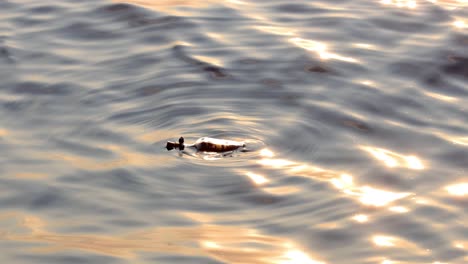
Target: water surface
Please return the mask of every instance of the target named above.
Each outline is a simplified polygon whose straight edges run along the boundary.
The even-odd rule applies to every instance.
[[[315,264],[468,263],[468,47],[468,3],[463,0],[427,1],[384,0],[334,1],[156,1],[140,0],[118,1],[58,1],[6,0],[0,1],[0,145],[2,152],[0,159],[0,263],[234,263]],[[182,136],[190,143],[203,136],[257,142],[255,151],[218,159],[192,157],[164,149],[165,142]]]

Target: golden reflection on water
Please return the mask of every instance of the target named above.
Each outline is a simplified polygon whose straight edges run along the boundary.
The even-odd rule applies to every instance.
[[[380,235],[376,235],[372,237],[372,240],[375,245],[382,247],[391,247],[395,246],[395,242],[397,239],[393,237],[389,236]]]
[[[139,252],[150,252],[164,254],[172,254],[210,257],[226,263],[254,263],[265,264],[269,263],[282,264],[302,263],[307,264],[323,264],[304,251],[289,239],[261,234],[256,230],[240,226],[227,226],[206,224],[188,227],[160,227],[118,235],[84,234],[63,234],[51,232],[46,229],[48,225],[46,221],[36,216],[18,213],[2,214],[0,220],[4,221],[16,219],[20,228],[29,231],[17,231],[18,228],[9,228],[5,230],[0,230],[0,240],[17,241],[36,243],[45,243],[38,247],[32,244],[34,251],[48,254],[61,251],[78,250],[128,259],[138,259]]]
[[[207,8],[213,5],[219,4],[220,1],[210,0],[203,0],[205,1],[197,0],[112,0],[120,3],[128,3],[141,6],[150,9],[152,9],[158,12],[163,12],[172,14],[177,15],[183,15],[190,11],[185,11],[180,7],[189,8]],[[239,5],[247,5],[248,3],[243,1],[237,0],[224,0],[222,5],[226,5],[235,7]]]
[[[425,95],[442,101],[451,102],[458,101],[458,98],[444,95],[436,93],[425,91],[427,92],[424,92]]]
[[[454,184],[450,185],[445,188],[449,194],[453,195],[454,196],[468,196],[468,182],[464,183],[462,183]]]
[[[256,26],[255,28],[262,31],[278,35],[290,36],[295,35],[295,32],[292,30],[291,29],[278,26]]]
[[[417,157],[413,155],[403,155],[386,149],[367,146],[361,146],[361,150],[362,149],[368,152],[378,160],[383,162],[387,167],[405,167],[409,169],[417,170],[421,170],[425,168],[421,160]]]
[[[112,151],[113,156],[112,158],[102,159],[91,158],[69,153],[59,152],[52,153],[47,156],[49,160],[63,161],[68,163],[72,167],[88,170],[107,170],[116,168],[133,166],[138,167],[145,167],[157,164],[160,166],[169,166],[175,161],[168,155],[151,155],[147,153],[141,153],[120,145],[108,145],[97,146],[104,149]]]
[[[449,135],[445,133],[439,132],[437,132],[433,134],[435,134],[444,140],[445,140],[454,144],[463,145],[468,146],[468,137],[460,137]]]
[[[13,174],[13,177],[19,179],[23,179],[27,180],[34,179],[42,179],[47,178],[48,175],[43,173],[33,172],[21,172]]]
[[[330,52],[326,44],[316,41],[309,40],[297,37],[294,37],[289,39],[290,42],[304,49],[311,51],[316,52],[321,59],[325,60],[332,59],[344,61],[348,62],[357,63],[358,61],[352,57],[348,57],[342,56],[338,54]]]
[[[369,217],[366,215],[362,214],[358,214],[354,216],[353,215],[352,219],[360,223],[364,223],[369,221]]]
[[[255,183],[257,185],[262,185],[268,183],[269,181],[265,176],[261,175],[251,172],[246,172],[245,175],[251,179],[253,183]]]
[[[263,148],[265,149],[260,150],[260,152],[259,152],[262,157],[270,158],[274,156],[274,153],[270,150],[267,148]]]
[[[360,202],[365,205],[370,205],[378,207],[385,206],[395,201],[406,197],[410,195],[410,193],[399,193],[388,191],[382,190],[367,186],[362,187],[355,193],[359,198]]]
[[[244,172],[246,171],[239,171],[239,174],[247,176],[255,185],[255,186],[259,188],[263,191],[271,194],[278,195],[283,195],[295,193],[299,192],[302,189],[292,186],[268,186],[271,181],[266,176],[255,173],[250,171]]]
[[[9,131],[5,129],[1,129],[0,127],[0,137],[1,137],[5,136],[9,134]]]
[[[389,210],[394,212],[401,213],[405,213],[409,212],[409,209],[405,207],[401,206],[392,206],[394,207],[390,207]]]
[[[375,235],[374,235],[370,238],[373,244],[378,247],[381,248],[397,247],[400,249],[406,250],[407,251],[414,255],[416,254],[418,255],[425,256],[430,255],[430,251],[425,248],[419,247],[421,246],[411,241],[408,241],[400,237],[393,236],[381,234],[377,234]]]
[[[284,159],[272,158],[263,158],[256,162],[262,165],[274,169],[282,169],[291,175],[296,175],[304,177],[309,177],[318,180],[327,181],[337,189],[351,197],[355,197],[362,204],[370,206],[381,207],[388,205],[400,199],[405,198],[411,195],[411,193],[401,192],[396,192],[384,190],[369,186],[360,186],[354,183],[353,176],[348,174],[320,168],[303,163],[300,163]],[[404,158],[410,168],[418,167],[411,163],[412,159]]]
[[[402,8],[408,8],[413,9],[417,7],[417,2],[414,0],[382,0],[379,2],[385,5],[393,5]]]
[[[462,29],[464,28],[468,28],[468,24],[466,23],[464,22],[466,21],[460,20],[456,20],[453,22],[453,26],[456,28]]]
[[[176,8],[181,7],[190,7],[203,8],[217,3],[217,1],[211,0],[200,1],[194,0],[156,0],[158,1],[150,0],[124,0],[122,1],[118,0],[114,0],[115,2],[135,4],[147,8],[152,9],[159,12],[163,12],[177,14],[183,14],[182,11],[177,10]]]

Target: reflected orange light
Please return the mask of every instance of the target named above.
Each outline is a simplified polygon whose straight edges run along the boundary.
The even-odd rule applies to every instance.
[[[383,162],[386,166],[391,168],[396,167],[405,167],[409,169],[417,170],[421,170],[425,168],[422,162],[418,157],[411,155],[406,156],[386,149],[379,148],[367,146],[361,146],[361,150],[362,149],[368,152],[378,160]]]
[[[223,62],[218,58],[214,57],[210,57],[201,55],[193,55],[193,54],[190,56],[197,60],[208,63],[212,65],[219,66],[223,66]]]
[[[360,199],[359,197],[360,202],[366,205],[370,205],[377,206],[377,207],[384,206],[392,202],[406,197],[410,195],[410,193],[398,193],[387,191],[382,190],[367,186],[363,186],[365,187],[360,188]]]
[[[468,242],[455,242],[454,245],[454,247],[461,249],[463,249],[468,246],[465,245],[468,245]]]
[[[283,159],[277,159],[266,158],[256,161],[260,164],[275,169],[282,169],[287,171],[288,173],[305,177],[309,177],[318,180],[322,180],[330,182],[333,186],[349,196],[356,197],[362,204],[372,206],[380,207],[385,206],[395,201],[411,195],[411,193],[401,193],[382,190],[368,186],[358,186],[355,184],[351,175],[323,169],[303,163],[299,163]],[[411,164],[413,156],[407,157],[408,167],[412,168],[416,168],[420,165],[417,163]]]
[[[336,188],[341,189],[348,189],[351,187],[353,187],[353,177],[347,174],[342,174],[339,178],[335,178],[331,179],[331,182]]]
[[[273,159],[265,158],[267,159],[262,159],[258,161],[259,164],[272,167],[273,168],[280,168],[292,166],[296,164],[297,163],[288,160],[282,159]]]
[[[258,26],[254,28],[256,28],[262,31],[278,35],[290,36],[294,35],[294,32],[291,30],[287,28],[275,26]]]
[[[5,136],[9,134],[8,130],[2,129],[0,129],[0,137],[1,137]]]
[[[188,211],[190,212],[182,212],[181,215],[196,222],[201,223],[209,223],[214,221],[213,216],[196,212],[192,212]]]
[[[281,264],[324,264],[324,262],[319,262],[312,259],[306,254],[305,253],[301,251],[296,249],[292,249],[285,252],[280,261],[274,263]]]
[[[378,246],[385,247],[391,247],[395,245],[395,242],[396,238],[388,236],[380,235],[376,235],[372,237],[372,242]]]
[[[442,101],[452,102],[454,101],[458,101],[458,98],[453,97],[439,94],[437,93],[428,92],[424,92],[425,95]]]
[[[201,243],[203,247],[210,249],[217,249],[221,248],[221,246],[215,242],[211,241],[202,241]]]
[[[395,212],[400,213],[404,213],[409,212],[409,209],[405,208],[407,207],[397,206],[392,206],[394,207],[390,207],[389,210]]]
[[[359,187],[354,184],[352,176],[347,174],[341,174],[339,177],[331,179],[330,182],[337,188],[341,190],[345,193],[351,196],[357,197],[361,203],[365,205],[369,205],[379,207],[387,205],[395,201],[406,197],[410,195],[410,193],[399,193],[387,191],[382,190],[368,186]]]
[[[261,175],[250,172],[246,172],[245,175],[249,177],[256,185],[262,185],[269,182],[269,180],[263,176]]]
[[[364,80],[359,82],[362,84],[368,86],[376,86],[374,82],[369,80]]]
[[[375,235],[371,237],[372,242],[377,246],[380,247],[393,247],[397,245],[400,249],[404,249],[413,254],[417,254],[426,255],[428,254],[428,250],[425,248],[420,247],[420,245],[414,243],[403,239],[399,237],[397,237],[386,235],[382,235],[378,234],[380,235]],[[396,263],[401,263],[399,262],[393,262]]]
[[[43,179],[47,177],[47,174],[40,173],[28,172],[21,172],[13,175],[13,177],[21,179]]]
[[[462,137],[458,138],[453,138],[452,141],[453,143],[463,145],[467,145],[468,147],[468,137]]]
[[[301,190],[300,188],[292,186],[281,186],[279,187],[269,187],[263,188],[264,191],[272,194],[279,195],[285,195],[300,192]]]
[[[262,157],[266,157],[270,158],[274,156],[274,153],[270,150],[266,148],[265,148],[261,150],[260,149],[260,154]]]
[[[439,132],[440,133],[436,133],[437,135],[443,139],[452,143],[455,144],[461,145],[468,146],[468,137],[458,137],[454,136]]]
[[[453,26],[457,28],[463,29],[464,28],[468,28],[468,24],[461,20],[457,20],[453,22]]]
[[[105,170],[122,167],[129,166],[141,167],[150,166],[157,164],[160,166],[168,166],[172,162],[176,162],[168,155],[153,155],[146,153],[142,153],[120,145],[102,145],[101,147],[112,152],[113,156],[106,159],[99,159],[82,156],[76,154],[55,152],[57,153],[51,153],[48,158],[52,160],[66,161],[70,166],[77,168],[89,170]]]
[[[356,59],[350,57],[346,57],[339,55],[335,53],[329,52],[326,44],[320,42],[304,39],[297,37],[293,37],[295,38],[290,38],[289,41],[298,46],[306,50],[312,51],[317,53],[320,58],[325,60],[332,59],[355,63],[358,62]]]
[[[113,0],[116,2],[130,3],[161,12],[172,13],[178,15],[183,15],[184,13],[180,7],[182,7],[205,8],[209,6],[217,3],[217,1],[209,0],[200,1],[192,0],[160,0],[156,1],[152,0]]]
[[[458,183],[460,184],[456,184],[450,185],[445,188],[451,195],[458,196],[463,196],[468,195],[468,183]]]
[[[357,47],[365,49],[370,49],[374,50],[378,48],[375,45],[366,43],[354,43],[356,44],[352,44],[356,47]]]
[[[416,1],[412,0],[381,0],[380,2],[385,5],[392,5],[396,6],[400,8],[408,8],[413,9],[417,7],[417,5]]]
[[[47,222],[40,218],[32,215],[25,215],[11,213],[0,215],[0,220],[8,221],[12,218],[19,219],[18,225],[4,230],[0,228],[0,240],[28,242],[33,246],[40,243],[42,247],[34,249],[46,253],[75,250],[88,252],[133,260],[130,262],[141,263],[144,257],[140,258],[140,254],[144,252],[163,252],[167,254],[174,253],[180,255],[202,256],[214,259],[224,263],[286,264],[290,263],[319,264],[324,263],[316,261],[289,239],[261,234],[255,230],[239,226],[205,225],[197,225],[189,227],[159,227],[145,230],[133,231],[129,233],[108,235],[98,234],[64,234],[48,231]]]
[[[360,214],[353,216],[352,219],[360,223],[363,223],[368,221],[369,219],[370,218],[366,215],[362,214]]]
[[[404,159],[408,168],[416,170],[420,170],[424,169],[424,167],[421,161],[417,157],[413,156],[406,156],[408,157],[404,157]]]

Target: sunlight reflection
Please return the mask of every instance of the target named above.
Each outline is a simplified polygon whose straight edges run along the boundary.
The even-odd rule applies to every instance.
[[[353,187],[353,177],[347,174],[341,174],[339,178],[335,178],[331,179],[331,182],[336,188],[341,189],[348,189],[351,187]]]
[[[425,95],[439,100],[444,101],[451,102],[459,100],[457,99],[459,98],[443,95],[436,93],[428,92],[424,92]]]
[[[361,146],[361,150],[362,149],[368,152],[378,160],[383,162],[386,166],[391,168],[396,167],[405,167],[409,169],[420,170],[424,169],[425,167],[422,162],[418,157],[411,155],[407,156],[393,152],[389,150],[367,146]]]
[[[395,242],[396,238],[388,236],[380,235],[376,235],[372,237],[372,242],[378,246],[385,247],[390,247],[395,246]]]
[[[353,215],[352,219],[360,223],[363,223],[368,222],[369,218],[367,215],[361,214],[359,214],[354,216]]]
[[[454,247],[456,248],[463,249],[467,247],[468,243],[468,242],[454,242]]]
[[[176,15],[183,15],[184,13],[180,7],[204,8],[217,3],[217,1],[209,0],[202,1],[190,0],[160,0],[156,1],[152,0],[113,0],[116,2],[130,3],[158,11],[159,12],[172,13]]]
[[[306,177],[310,177],[316,180],[322,180],[327,181],[342,192],[350,196],[355,197],[360,202],[365,205],[380,207],[385,206],[397,200],[410,196],[412,193],[402,193],[383,190],[368,186],[359,186],[354,183],[353,176],[345,173],[341,173],[312,166],[303,163],[299,163],[283,159],[275,159],[265,158],[257,161],[259,164],[276,169],[284,169],[290,174]],[[418,163],[407,166],[412,168],[417,167]]]
[[[157,164],[162,167],[166,166],[170,166],[171,163],[176,162],[167,155],[151,155],[148,153],[141,153],[120,145],[109,145],[95,146],[112,152],[112,156],[106,159],[98,159],[65,152],[60,153],[58,152],[49,154],[49,159],[68,162],[70,166],[77,168],[89,170],[105,170],[127,166],[144,167]]]
[[[10,213],[0,215],[0,220],[5,221],[12,219],[17,219],[17,227],[9,227],[5,230],[0,230],[0,240],[30,242],[34,251],[51,253],[64,251],[77,250],[90,252],[133,260],[138,262],[140,253],[147,252],[162,252],[166,254],[175,253],[179,255],[194,256],[205,256],[226,263],[291,264],[295,263],[308,264],[323,264],[301,249],[292,241],[285,238],[260,234],[257,230],[238,226],[226,226],[205,224],[187,227],[158,227],[119,235],[91,234],[64,234],[47,231],[47,221],[35,216]]]
[[[391,260],[385,259],[387,260],[384,260],[380,263],[383,264],[397,264],[397,262]]]
[[[373,87],[376,86],[375,82],[368,80],[364,80],[359,82],[364,85]]]
[[[295,249],[285,252],[285,254],[281,257],[284,258],[274,263],[281,264],[324,264],[324,262],[319,262],[311,259],[308,255],[303,252],[296,249]]]
[[[468,146],[468,137],[458,137],[450,135],[444,133],[438,132],[439,133],[434,133],[443,139],[454,144],[463,145]]]
[[[263,186],[270,182],[270,180],[266,177],[262,175],[253,172],[241,170],[237,172],[241,175],[245,175],[257,186],[263,191],[271,194],[278,195],[284,195],[299,192],[301,189],[297,187],[293,186],[285,185],[287,186]]]
[[[353,46],[360,48],[372,50],[377,50],[377,48],[374,44],[362,43],[354,43]]]
[[[453,26],[460,29],[467,28],[468,28],[468,24],[461,20],[457,20],[453,22]]]
[[[270,158],[274,156],[274,153],[270,150],[266,148],[265,148],[260,151],[260,155],[263,157],[268,157]]]
[[[258,174],[256,174],[252,172],[246,172],[245,175],[249,177],[256,185],[262,185],[269,182],[269,180],[263,176]]]
[[[297,37],[293,37],[295,38],[290,38],[289,41],[298,46],[307,50],[312,51],[317,53],[321,59],[325,60],[330,59],[334,59],[354,63],[359,62],[355,59],[350,57],[346,57],[339,55],[338,54],[329,52],[326,44],[320,42],[304,39]]]
[[[460,184],[456,184],[450,185],[445,188],[451,195],[458,196],[463,196],[468,195],[468,183],[458,183]]]
[[[408,241],[400,237],[379,234],[371,237],[371,240],[376,246],[381,247],[394,247],[398,246],[400,249],[404,249],[413,254],[426,255],[429,253],[427,249],[422,247],[414,242]],[[398,263],[400,262],[396,262],[394,263]]]
[[[363,204],[377,206],[377,207],[384,206],[392,202],[406,197],[410,195],[410,193],[398,193],[387,191],[382,190],[367,186],[363,186],[365,187],[360,188],[361,193],[359,195],[359,199]]]
[[[5,136],[9,134],[9,131],[4,129],[0,129],[0,137],[1,137]]]
[[[274,34],[278,35],[291,36],[295,34],[294,31],[290,30],[290,29],[277,26],[256,26],[255,28],[259,30]]]
[[[43,173],[29,172],[19,172],[14,174],[13,177],[20,179],[28,179],[26,180],[35,179],[42,179],[47,178],[48,175]]]
[[[416,1],[412,0],[381,0],[380,2],[385,5],[392,5],[396,6],[400,8],[408,8],[413,9],[417,7],[417,5]]]
[[[296,164],[297,163],[288,160],[282,159],[261,159],[261,160],[257,162],[262,165],[269,166],[273,168],[279,168],[288,167]]]
[[[395,212],[400,213],[404,213],[409,212],[409,209],[405,208],[407,207],[399,206],[392,206],[394,207],[390,207],[389,210]]]
[[[286,195],[299,192],[302,190],[298,187],[290,186],[279,186],[277,187],[269,187],[263,188],[264,191],[272,194],[279,195]]]

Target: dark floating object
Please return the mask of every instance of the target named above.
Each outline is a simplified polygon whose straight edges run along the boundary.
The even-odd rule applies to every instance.
[[[184,143],[184,138],[180,137],[178,142],[174,142],[168,141],[166,145],[167,150],[178,149],[183,151],[186,147],[191,148],[201,152],[224,152],[233,151],[245,147],[245,142],[240,142],[229,140],[211,138],[207,137],[203,137],[197,140],[194,144],[186,145]]]
[[[322,66],[318,65],[310,67],[309,68],[308,66],[307,71],[311,72],[320,73],[326,73],[330,72],[330,70]]]
[[[451,56],[448,58],[449,62],[449,63],[443,66],[443,70],[444,72],[449,74],[458,75],[462,77],[468,78],[468,57],[456,56]]]

